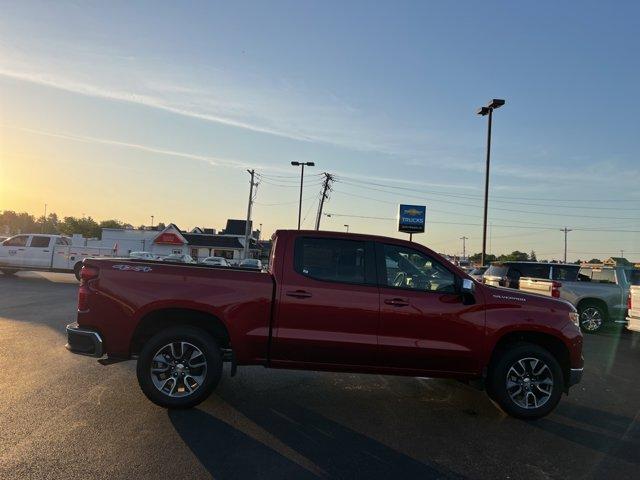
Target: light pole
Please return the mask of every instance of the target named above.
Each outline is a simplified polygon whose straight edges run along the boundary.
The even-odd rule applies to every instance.
[[[483,232],[482,252],[481,261],[482,266],[485,266],[486,247],[488,204],[489,179],[490,165],[491,138],[492,124],[492,118],[493,110],[505,105],[505,100],[501,99],[492,99],[487,106],[480,108],[477,112],[478,115],[484,116],[488,115],[488,127],[487,140],[486,161],[485,184],[484,209]]]
[[[153,229],[154,223],[154,215],[151,215],[151,226]]]
[[[349,233],[349,225],[347,224],[342,225],[346,228],[346,233]]]
[[[303,189],[304,173],[304,166],[315,166],[315,162],[302,162],[292,161],[291,164],[293,166],[301,166],[301,171],[300,190],[299,201],[298,224],[298,230],[300,230],[301,224],[301,220],[302,198]]]

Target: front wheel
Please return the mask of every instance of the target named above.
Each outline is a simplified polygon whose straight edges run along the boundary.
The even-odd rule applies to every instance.
[[[490,397],[508,414],[517,418],[526,419],[535,419],[543,417],[552,411],[559,402],[563,388],[563,373],[558,361],[545,349],[537,345],[523,342],[512,345],[503,352],[491,369],[488,380],[489,384]]]
[[[179,326],[160,331],[144,344],[137,363],[137,375],[139,384],[144,394],[153,402],[165,408],[190,408],[204,401],[218,384],[222,371],[222,357],[217,343],[208,333],[195,327]]]

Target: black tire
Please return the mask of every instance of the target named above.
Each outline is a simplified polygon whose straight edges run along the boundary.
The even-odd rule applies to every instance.
[[[74,269],[74,274],[77,280],[79,281],[81,280],[80,273],[81,270],[83,265],[82,266],[82,262],[79,262],[75,264]]]
[[[557,405],[564,389],[564,378],[560,364],[550,352],[538,345],[524,342],[518,342],[510,345],[503,349],[491,368],[487,380],[487,389],[490,397],[508,414],[517,418],[531,420],[543,417],[550,413]],[[518,378],[511,374],[524,365],[524,378]],[[549,378],[552,383],[549,388]],[[540,406],[535,405],[539,400]],[[534,372],[540,372],[537,376]],[[543,386],[547,391],[543,391]]]
[[[16,274],[17,270],[11,269],[1,269],[2,273],[6,276],[13,276]]]
[[[195,327],[185,326],[177,326],[163,330],[155,335],[145,343],[140,353],[137,363],[137,376],[140,387],[149,400],[162,407],[178,409],[191,408],[208,398],[219,382],[221,376],[223,363],[219,346],[213,338],[205,331]],[[206,363],[203,379],[193,391],[182,396],[171,396],[168,392],[160,390],[153,381],[160,382],[169,380],[169,374],[164,378],[154,375],[151,371],[153,365],[160,366],[159,362],[154,362],[154,357],[163,347],[173,343],[177,345],[180,341],[187,343],[199,350]],[[196,370],[189,371],[189,363],[179,359],[180,363],[174,369],[182,365],[186,366],[187,378]],[[179,374],[177,384],[186,387],[185,380],[181,380]],[[166,388],[173,390],[174,385],[170,384]],[[172,367],[167,363],[170,373]],[[181,367],[176,371],[183,371]]]
[[[590,334],[599,332],[607,319],[606,311],[601,305],[595,302],[586,302],[581,304],[579,310],[579,321],[581,330],[585,333],[589,333]]]

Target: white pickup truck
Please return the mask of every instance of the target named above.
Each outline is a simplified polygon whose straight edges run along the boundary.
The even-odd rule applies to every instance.
[[[114,257],[114,249],[77,246],[72,245],[71,238],[59,235],[35,234],[20,234],[4,240],[0,245],[0,270],[6,275],[12,275],[19,271],[45,271],[74,273],[78,279],[83,259],[93,257]]]

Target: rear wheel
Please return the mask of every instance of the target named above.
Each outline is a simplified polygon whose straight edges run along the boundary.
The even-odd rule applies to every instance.
[[[600,305],[592,303],[588,303],[581,306],[579,313],[579,321],[581,330],[586,333],[596,333],[602,329],[605,319],[605,311]]]
[[[164,330],[155,335],[144,344],[137,363],[137,376],[141,389],[151,401],[165,408],[190,408],[202,402],[209,396],[220,380],[222,369],[222,359],[220,350],[216,342],[208,333],[195,327],[179,326]]]
[[[1,269],[2,273],[6,276],[12,276],[16,274],[17,270],[13,269]]]
[[[525,419],[536,419],[545,416],[555,408],[560,399],[563,388],[563,375],[560,365],[553,355],[545,349],[537,345],[523,342],[514,344],[502,353],[491,369],[488,380],[490,396],[505,412],[514,417]]]

